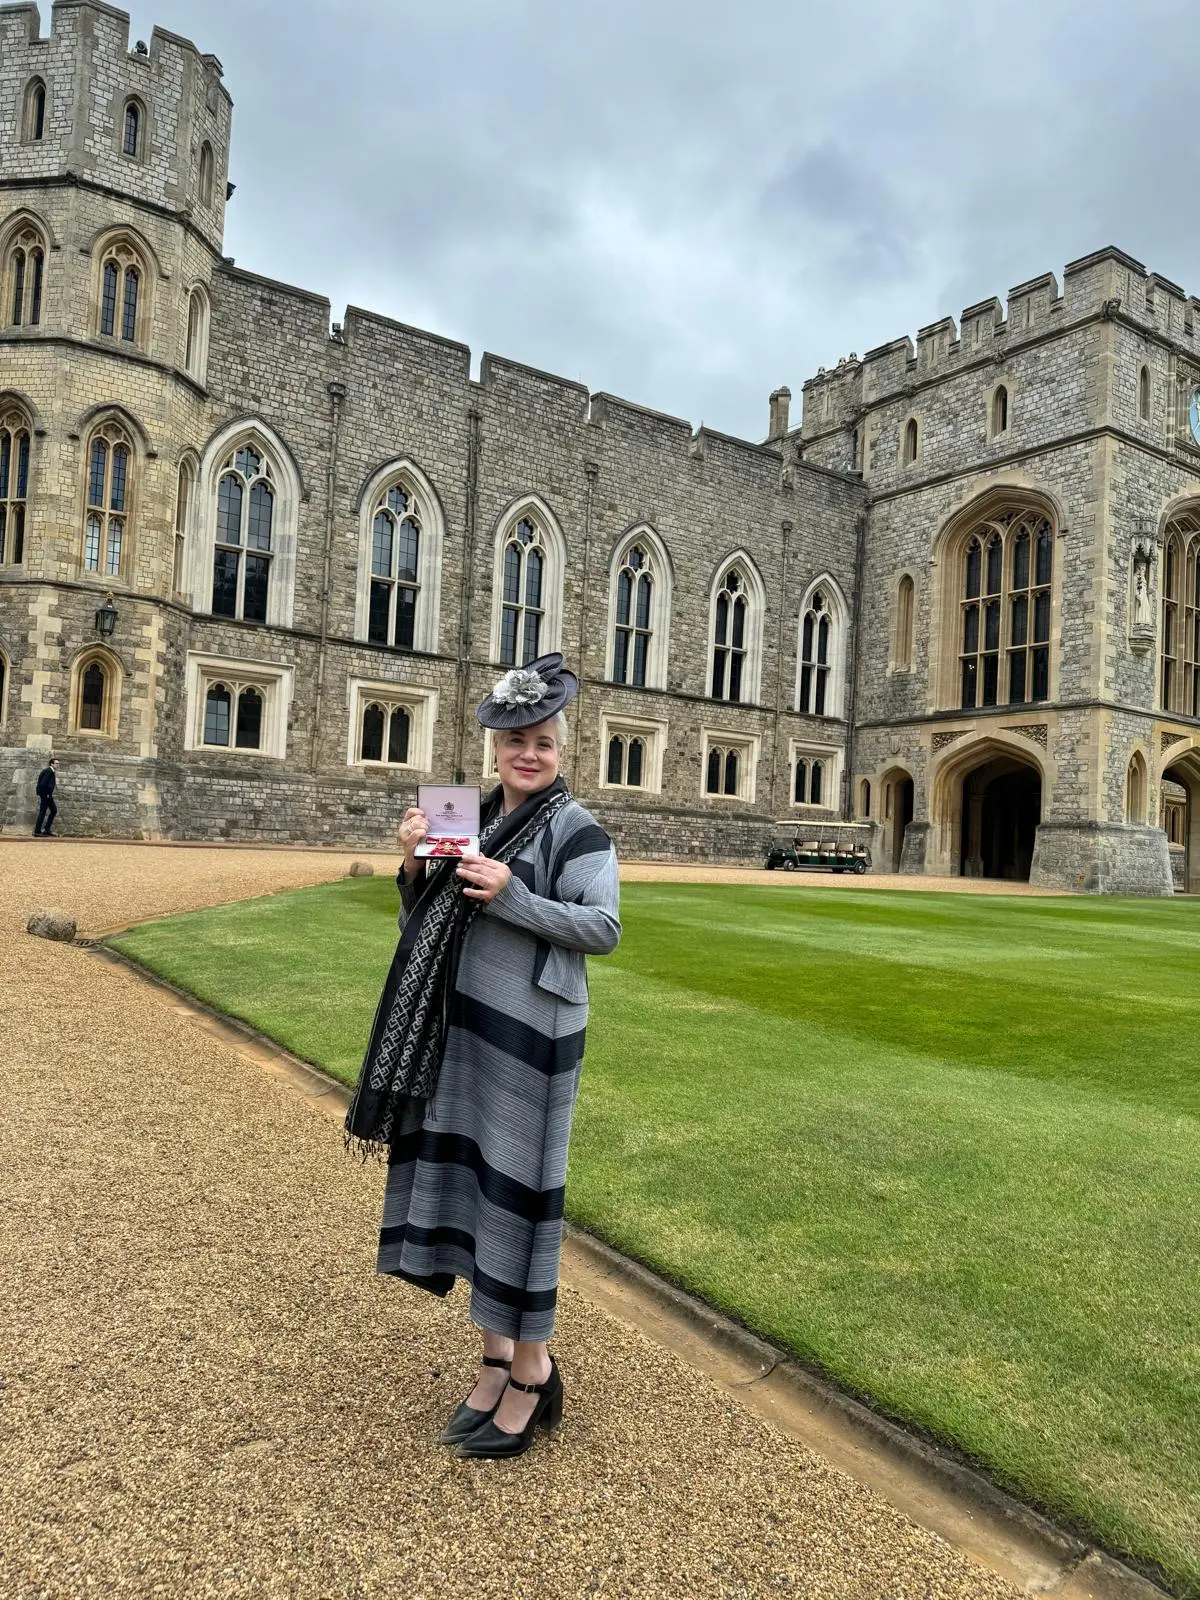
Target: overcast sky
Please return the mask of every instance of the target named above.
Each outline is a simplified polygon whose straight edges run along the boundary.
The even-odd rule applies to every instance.
[[[886,341],[1111,242],[1199,294],[1195,64],[1200,43],[1200,7],[1177,0],[1008,0],[862,0],[841,6],[801,0],[287,0],[141,0],[132,8],[135,38],[159,22],[220,57],[236,109],[226,249],[242,266],[329,295],[337,319],[348,302],[469,342],[477,365],[486,349],[731,433],[763,437],[770,389],[786,381],[795,392],[818,367]]]

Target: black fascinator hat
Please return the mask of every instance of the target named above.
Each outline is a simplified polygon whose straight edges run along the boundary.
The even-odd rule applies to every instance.
[[[573,699],[578,691],[579,681],[575,674],[563,668],[563,655],[556,652],[538,658],[526,666],[509,670],[477,708],[477,720],[485,727],[497,730],[518,729],[536,725],[553,717]]]

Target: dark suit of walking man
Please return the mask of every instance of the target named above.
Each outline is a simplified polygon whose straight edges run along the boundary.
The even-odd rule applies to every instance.
[[[40,802],[39,814],[34,829],[34,836],[52,837],[53,824],[57,814],[57,807],[53,797],[56,785],[57,760],[51,759],[46,768],[39,774],[36,789]]]

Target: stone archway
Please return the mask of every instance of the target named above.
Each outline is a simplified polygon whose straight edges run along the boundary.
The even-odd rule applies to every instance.
[[[1045,804],[1043,769],[1033,754],[1004,740],[990,736],[958,746],[936,770],[931,785],[931,819],[933,830],[930,870],[954,876],[994,877],[1011,881],[1029,881],[1037,835]]]
[[[901,871],[906,829],[913,819],[915,808],[915,784],[911,775],[903,768],[896,767],[885,772],[881,781],[881,815],[883,823],[883,844],[879,866],[883,871],[897,873]]]
[[[1179,892],[1200,893],[1200,751],[1192,750],[1185,753],[1164,769],[1159,787],[1159,824],[1166,832],[1174,886]]]
[[[1042,809],[1042,779],[1037,767],[1006,753],[989,757],[962,778],[959,875],[1026,882],[1030,880],[1036,836]]]

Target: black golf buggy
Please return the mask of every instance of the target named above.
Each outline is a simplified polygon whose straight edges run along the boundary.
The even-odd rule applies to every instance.
[[[827,870],[836,874],[847,873],[864,874],[871,863],[870,851],[864,843],[835,830],[831,833],[797,835],[792,844],[777,846],[772,849],[765,863],[766,870]]]

